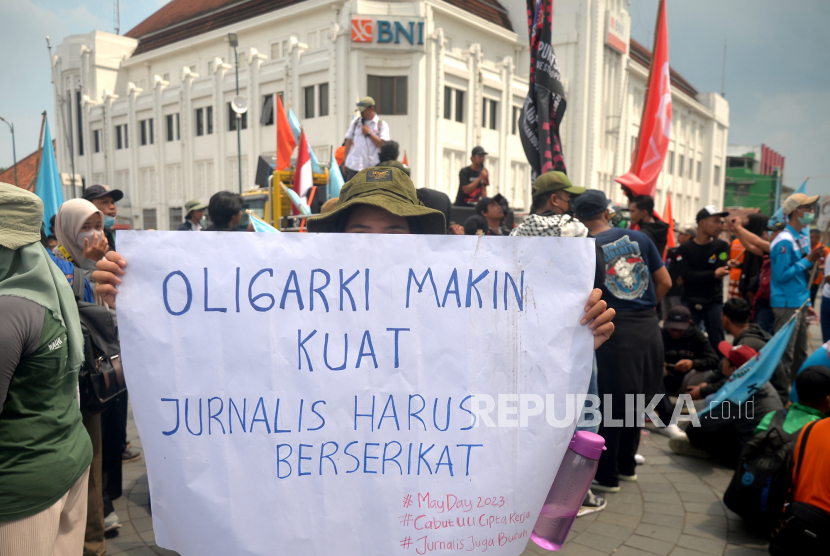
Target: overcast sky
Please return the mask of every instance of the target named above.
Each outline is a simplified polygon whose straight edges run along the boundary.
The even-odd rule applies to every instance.
[[[700,91],[721,91],[724,39],[727,43],[725,93],[730,106],[730,125],[728,139],[729,144],[766,144],[786,157],[785,182],[794,187],[809,175],[808,192],[830,194],[830,52],[826,33],[830,18],[830,3],[826,0],[669,0],[668,7],[671,66]],[[1,0],[0,5],[0,63],[0,115],[15,123],[19,159],[37,149],[41,112],[48,109],[50,125],[54,130],[53,98],[45,36],[50,35],[53,45],[61,42],[64,36],[97,30],[114,31],[113,0]],[[631,36],[651,49],[658,0],[632,0],[629,8],[632,20]],[[163,5],[166,0],[120,0],[121,32],[126,32]],[[12,163],[11,141],[7,126],[0,125],[0,167]]]

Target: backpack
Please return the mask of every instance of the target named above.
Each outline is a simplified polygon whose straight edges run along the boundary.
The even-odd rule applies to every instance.
[[[117,321],[113,311],[107,307],[83,301],[85,277],[84,272],[76,266],[74,270],[73,290],[78,307],[84,344],[84,362],[79,373],[79,385],[81,408],[87,413],[95,414],[103,412],[118,395],[126,391],[126,386],[120,356],[120,344],[118,336]]]
[[[774,556],[778,556],[826,554],[830,545],[830,515],[822,509],[807,503],[793,501],[795,480],[800,471],[808,438],[813,427],[818,421],[814,421],[805,426],[800,445],[798,462],[796,467],[793,481],[784,506],[784,514],[773,531],[769,548],[769,553]],[[826,480],[826,477],[812,477],[814,481]]]
[[[783,428],[786,410],[777,410],[774,414],[768,430],[760,433],[746,443],[741,452],[736,470],[728,487],[723,496],[723,502],[728,508],[742,517],[747,527],[761,535],[768,536],[780,516],[780,510],[785,502],[791,479],[793,443],[792,435],[786,433]]]

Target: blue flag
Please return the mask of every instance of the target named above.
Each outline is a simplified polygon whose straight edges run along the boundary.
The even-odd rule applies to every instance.
[[[784,215],[783,211],[783,207],[779,207],[774,213],[772,217],[769,220],[770,224],[782,223],[786,224],[788,222],[788,218]],[[799,193],[807,195],[806,187],[807,183],[807,179],[792,193],[795,194]],[[801,233],[807,235],[810,233],[806,226]]]
[[[339,197],[341,189],[344,184],[344,180],[336,161],[334,154],[332,154],[330,164],[328,186],[328,199]]]
[[[64,201],[60,177],[57,167],[48,121],[45,124],[43,147],[40,169],[38,174],[35,193],[42,200],[44,209],[43,218],[44,228],[47,235],[54,234],[54,231],[50,229],[50,220],[52,216],[56,215],[60,206]]]
[[[304,202],[294,190],[288,187],[283,184],[282,187],[293,203],[301,213],[302,215],[307,216],[312,214],[310,207]]]
[[[786,348],[796,323],[796,318],[792,317],[786,325],[779,330],[761,350],[759,354],[748,361],[731,375],[726,383],[713,396],[705,408],[699,413],[699,417],[705,414],[713,407],[717,407],[726,400],[739,405],[745,402],[762,388],[765,383],[769,381],[781,359]]]
[[[249,218],[255,232],[282,233],[278,229],[272,226],[252,213],[253,212],[248,211]]]
[[[300,143],[301,127],[297,118],[290,107],[288,113],[288,119],[291,130],[297,144],[299,147]],[[313,173],[323,173],[315,154],[310,144],[309,143],[308,148]]]

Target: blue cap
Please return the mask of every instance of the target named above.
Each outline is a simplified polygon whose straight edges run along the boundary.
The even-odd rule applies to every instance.
[[[576,197],[573,201],[574,213],[579,218],[585,218],[593,216],[606,210],[609,206],[610,202],[602,191],[598,190],[589,190],[584,193]]]

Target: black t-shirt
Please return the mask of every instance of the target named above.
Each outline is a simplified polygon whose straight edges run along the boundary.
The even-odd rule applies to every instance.
[[[729,258],[730,246],[727,242],[719,239],[713,239],[713,241],[705,245],[701,245],[692,240],[681,245],[678,249],[676,260],[678,266],[679,274],[683,279],[683,289],[682,300],[702,304],[723,302],[723,278],[715,278],[715,269],[726,266]]]
[[[473,207],[481,198],[482,194],[482,186],[489,186],[489,179],[486,177],[481,180],[478,187],[468,194],[463,191],[462,187],[468,185],[473,182],[479,177],[481,170],[477,171],[468,166],[460,170],[459,175],[459,186],[455,204],[457,206],[469,206]]]

